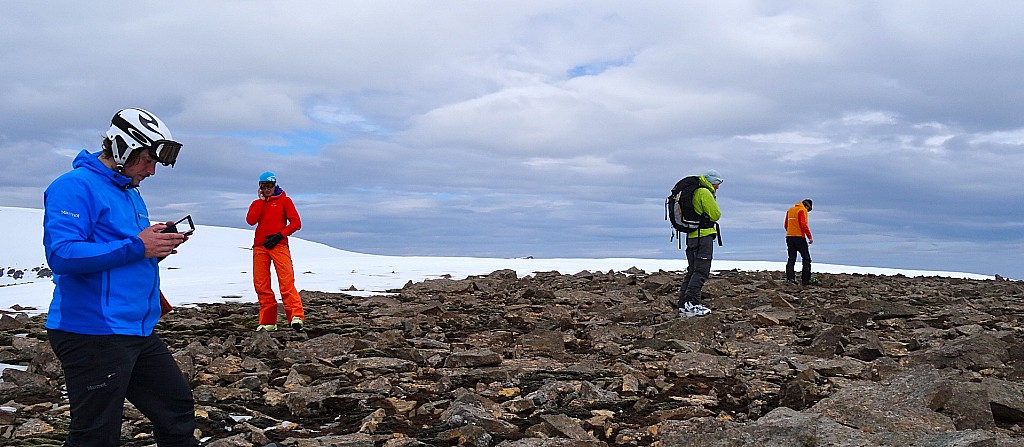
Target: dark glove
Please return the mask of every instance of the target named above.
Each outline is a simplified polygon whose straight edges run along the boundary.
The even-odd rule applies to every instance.
[[[262,244],[266,249],[270,249],[274,248],[277,244],[283,240],[284,236],[280,232],[265,237],[266,239],[264,243]]]

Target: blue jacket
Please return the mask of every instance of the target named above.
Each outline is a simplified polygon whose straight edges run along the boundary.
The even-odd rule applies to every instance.
[[[105,166],[99,159],[99,153],[91,154],[83,150],[73,161],[74,169],[55,179],[44,192],[43,243],[47,262],[54,275],[55,287],[46,322],[46,328],[87,335],[108,335],[113,334],[143,336],[150,335],[160,316],[158,260],[145,257],[145,245],[136,235],[150,225],[147,208],[137,189],[130,186],[130,179]]]

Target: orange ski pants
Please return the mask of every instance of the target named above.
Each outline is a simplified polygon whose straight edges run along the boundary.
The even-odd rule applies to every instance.
[[[253,247],[253,284],[260,304],[259,319],[259,324],[277,324],[277,318],[278,304],[275,298],[275,294],[271,287],[271,277],[270,266],[273,262],[277,276],[282,300],[284,305],[286,316],[284,324],[288,324],[295,315],[304,320],[304,311],[300,296],[294,284],[294,270],[289,247],[283,244],[279,244],[272,249],[267,249],[260,245]]]

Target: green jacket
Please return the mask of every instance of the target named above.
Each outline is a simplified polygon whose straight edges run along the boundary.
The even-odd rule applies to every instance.
[[[717,222],[721,216],[721,212],[718,206],[713,192],[715,188],[701,175],[699,177],[702,187],[695,189],[693,197],[693,206],[697,214],[701,215],[705,215],[712,221]],[[716,228],[707,228],[691,232],[687,234],[687,238],[693,238],[707,236],[716,234]]]

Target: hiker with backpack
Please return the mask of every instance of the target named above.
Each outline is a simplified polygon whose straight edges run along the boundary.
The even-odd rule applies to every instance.
[[[788,253],[788,258],[786,266],[786,281],[796,284],[795,273],[795,267],[796,257],[799,252],[802,261],[801,283],[805,285],[814,284],[818,281],[811,276],[811,259],[809,253],[809,244],[813,244],[813,239],[808,224],[808,214],[812,209],[813,201],[808,198],[796,204],[788,210],[784,224],[786,231],[786,241]]]
[[[712,311],[701,302],[701,289],[710,275],[715,241],[722,244],[717,222],[722,215],[716,201],[716,192],[723,181],[721,175],[715,170],[708,170],[702,175],[685,177],[674,186],[670,196],[666,199],[667,218],[671,220],[677,238],[685,233],[686,256],[688,265],[679,293],[678,312],[679,317],[687,317],[707,315]]]

